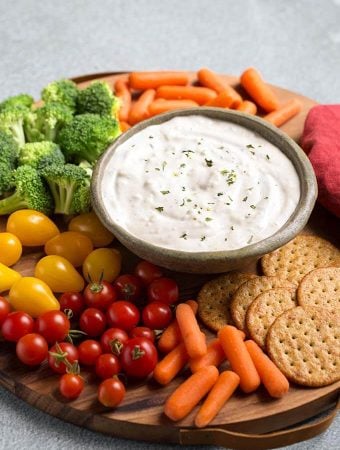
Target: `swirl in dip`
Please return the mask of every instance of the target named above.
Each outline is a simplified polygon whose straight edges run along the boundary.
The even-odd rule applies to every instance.
[[[109,161],[101,181],[104,206],[115,222],[131,234],[152,244],[166,248],[191,252],[233,250],[258,242],[274,234],[284,225],[296,208],[300,197],[299,178],[291,161],[275,146],[256,133],[236,124],[195,115],[175,117],[161,124],[147,127],[124,142],[116,149]]]

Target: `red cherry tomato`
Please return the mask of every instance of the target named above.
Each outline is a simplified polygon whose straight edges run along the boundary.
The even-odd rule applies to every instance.
[[[116,355],[120,354],[124,345],[128,342],[129,338],[127,333],[123,330],[118,328],[108,328],[102,335],[100,341],[102,349],[104,353],[112,353]]]
[[[169,304],[173,304],[177,302],[179,297],[179,292],[177,283],[173,279],[162,277],[164,278],[159,278],[153,281],[148,287],[148,303],[155,302],[160,302]]]
[[[102,311],[96,308],[88,308],[80,315],[79,325],[81,330],[91,337],[95,337],[101,335],[105,329],[106,325],[106,320],[105,316]]]
[[[147,327],[139,326],[141,327],[135,327],[130,333],[130,337],[132,338],[139,337],[143,337],[150,340],[153,344],[155,341],[155,332],[151,329]]]
[[[0,296],[0,327],[1,327],[4,321],[10,312],[11,308],[10,309],[10,304],[4,297]]]
[[[107,311],[107,321],[111,327],[117,327],[122,329],[126,331],[129,331],[135,327],[138,323],[140,319],[140,315],[139,311],[136,306],[132,303],[125,301],[117,301],[110,306]]]
[[[144,324],[148,327],[154,330],[156,329],[161,330],[168,326],[172,319],[172,313],[170,308],[168,304],[163,303],[159,302],[152,302],[145,306],[142,312],[142,319]]]
[[[98,341],[89,339],[84,341],[78,346],[79,359],[79,363],[88,366],[95,365],[98,358],[102,353],[102,349],[101,346]]]
[[[120,359],[123,369],[127,376],[138,378],[146,378],[154,369],[157,363],[158,357],[156,348],[150,340],[145,338],[138,337],[131,339],[124,347]]]
[[[67,311],[72,311],[72,318],[78,318],[82,312],[85,308],[86,307],[85,302],[83,295],[79,292],[64,292],[59,299],[60,307],[61,311],[65,313],[69,312]]]
[[[70,400],[77,398],[84,389],[84,382],[83,378],[79,375],[70,373],[68,373],[61,376],[59,383],[59,390],[62,396]]]
[[[10,341],[17,342],[21,337],[25,335],[33,332],[34,326],[34,322],[31,316],[24,312],[20,311],[16,311],[9,314],[4,321],[1,328],[2,333],[4,340]]]
[[[76,347],[72,344],[67,342],[56,343],[53,347],[50,348],[48,359],[48,362],[51,369],[56,372],[61,374],[66,373],[67,366],[66,366],[64,361],[67,360],[70,365],[78,361],[79,357],[78,351]]]
[[[157,266],[147,261],[141,260],[137,265],[134,270],[134,274],[140,278],[143,281],[144,285],[148,286],[154,280],[163,276],[161,269]]]
[[[117,378],[110,378],[105,380],[99,385],[98,392],[98,399],[100,403],[107,407],[115,407],[121,403],[125,395],[126,390],[122,382]]]
[[[141,280],[137,276],[129,274],[125,274],[119,276],[114,282],[114,286],[116,287],[119,297],[120,298],[131,302],[135,302],[141,299],[143,291],[143,284]]]
[[[101,310],[106,310],[117,298],[117,294],[115,288],[107,281],[103,280],[98,282],[89,283],[85,289],[84,293],[85,301],[88,307],[92,307],[97,308]]]
[[[110,353],[106,353],[99,356],[96,362],[95,369],[96,375],[102,379],[112,378],[114,375],[118,375],[121,370],[121,365],[117,356]]]
[[[35,325],[35,331],[43,336],[49,344],[54,344],[52,343],[63,341],[68,334],[70,329],[70,321],[64,313],[60,311],[48,311],[37,318]]]
[[[20,361],[27,365],[31,366],[35,366],[40,364],[47,358],[48,352],[48,346],[45,338],[40,335],[36,333],[31,333],[23,336],[19,339],[16,345],[16,354]]]

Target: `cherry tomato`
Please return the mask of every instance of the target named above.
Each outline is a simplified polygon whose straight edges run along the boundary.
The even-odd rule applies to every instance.
[[[77,398],[84,389],[84,382],[83,378],[79,375],[70,373],[68,373],[61,376],[59,383],[59,390],[62,396],[70,400]]]
[[[89,237],[93,243],[94,247],[103,247],[107,246],[114,240],[114,236],[104,227],[97,217],[93,211],[91,212],[78,215],[72,219],[69,223],[68,228],[70,231],[74,231],[79,232]]]
[[[92,242],[89,237],[79,232],[68,231],[59,234],[51,239],[46,243],[44,248],[46,255],[56,255],[61,256],[68,260],[73,266],[78,267],[82,265],[87,255],[93,251],[93,246]]]
[[[107,321],[111,327],[117,327],[122,329],[126,331],[129,331],[135,327],[138,323],[140,319],[140,313],[137,307],[132,303],[125,301],[118,301],[111,304],[107,311]]]
[[[46,242],[53,237],[59,234],[59,230],[52,220],[42,213],[34,210],[27,209],[24,209],[13,212],[8,218],[6,231],[11,233],[17,236],[23,246],[38,246],[45,245]]]
[[[127,333],[123,330],[118,328],[108,328],[102,335],[100,341],[102,349],[104,353],[112,353],[116,355],[120,354],[124,345],[128,342],[129,338]]]
[[[85,301],[83,295],[79,292],[66,292],[62,294],[60,298],[59,297],[60,308],[63,312],[67,314],[69,312],[67,311],[72,311],[72,318],[78,318],[83,310],[86,308]]]
[[[79,324],[81,330],[91,337],[95,337],[101,335],[105,329],[106,325],[106,320],[105,316],[102,311],[96,308],[88,308],[83,311],[80,317]]]
[[[33,332],[34,326],[34,322],[31,316],[24,312],[20,311],[16,311],[8,314],[2,325],[1,330],[4,340],[10,341],[17,342],[21,337],[25,335]]]
[[[103,379],[111,378],[115,375],[118,375],[121,370],[121,365],[117,356],[110,353],[104,353],[97,358],[95,365],[95,371],[97,376]]]
[[[119,298],[123,299],[128,301],[135,302],[141,299],[142,294],[143,290],[143,284],[141,280],[135,275],[125,274],[126,275],[121,275],[114,281],[114,285],[117,290]]]
[[[22,253],[22,245],[18,237],[11,233],[6,232],[2,232],[0,235],[0,262],[7,266],[11,266],[15,264],[20,258]]]
[[[117,294],[115,288],[111,284],[104,280],[103,281],[95,282],[88,284],[84,292],[84,296],[87,306],[97,308],[101,310],[106,310],[117,298]]]
[[[160,302],[169,304],[173,304],[177,302],[179,296],[179,292],[177,283],[173,279],[162,277],[164,278],[159,278],[153,281],[148,287],[148,302]]]
[[[85,278],[88,282],[97,282],[101,280],[105,280],[111,282],[117,277],[121,269],[121,255],[119,251],[115,249],[109,248],[99,248],[94,250],[88,255],[84,261],[83,266],[83,274]]]
[[[35,331],[43,336],[50,345],[58,341],[63,341],[69,333],[70,327],[70,321],[64,313],[60,311],[48,311],[37,318],[35,325]]]
[[[0,296],[0,327],[1,327],[4,321],[11,311],[10,304],[4,297]]]
[[[138,337],[132,339],[125,345],[121,354],[120,360],[123,369],[127,376],[138,378],[146,378],[154,369],[157,363],[158,356],[156,348],[150,340],[142,337]]]
[[[35,333],[31,333],[23,336],[19,339],[16,345],[16,354],[20,361],[27,365],[31,366],[35,366],[40,364],[47,358],[48,354],[48,346],[46,341],[44,337],[39,334]]]
[[[50,348],[48,359],[48,362],[51,369],[55,372],[61,374],[66,373],[67,367],[64,362],[66,359],[69,364],[73,364],[79,360],[79,354],[77,348],[73,344],[66,342],[56,343],[53,347]]]
[[[140,278],[143,281],[144,285],[148,286],[151,282],[158,278],[162,278],[163,274],[160,268],[157,266],[147,261],[142,260],[138,263],[134,270],[134,274]]]
[[[89,339],[84,341],[78,346],[79,359],[79,363],[88,366],[95,365],[96,361],[101,354],[102,354],[102,349],[99,341]]]
[[[152,302],[145,306],[142,312],[142,319],[144,324],[148,327],[154,330],[156,329],[161,330],[168,326],[172,319],[172,313],[170,308],[168,304],[163,303],[159,302]]]
[[[143,327],[142,326],[132,329],[132,331],[130,333],[130,337],[132,338],[139,337],[143,337],[150,340],[153,344],[155,341],[155,332],[151,329],[147,327]]]
[[[122,382],[117,378],[110,378],[101,382],[98,389],[98,399],[100,403],[107,407],[115,407],[121,403],[124,398],[126,390]]]

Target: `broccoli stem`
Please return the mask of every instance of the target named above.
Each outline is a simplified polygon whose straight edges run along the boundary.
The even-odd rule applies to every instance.
[[[21,196],[21,195],[16,192],[15,191],[12,195],[1,200],[0,201],[0,215],[3,215],[10,214],[15,211],[20,209],[24,209],[27,207],[27,203]]]

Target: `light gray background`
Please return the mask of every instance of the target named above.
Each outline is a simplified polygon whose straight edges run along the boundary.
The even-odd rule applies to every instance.
[[[195,70],[204,65],[223,73],[238,74],[249,65],[257,66],[269,82],[304,94],[322,103],[340,103],[340,0],[284,0],[110,0],[11,0],[0,0],[0,98],[26,91],[38,98],[40,89],[51,80],[94,72],[139,69],[182,69]],[[62,422],[30,407],[4,390],[0,388],[0,449],[72,449],[93,448],[100,449],[117,448],[121,449],[176,448],[172,446],[146,444],[115,439],[88,431]],[[289,447],[293,450],[340,449],[339,418],[326,433],[310,441]]]

